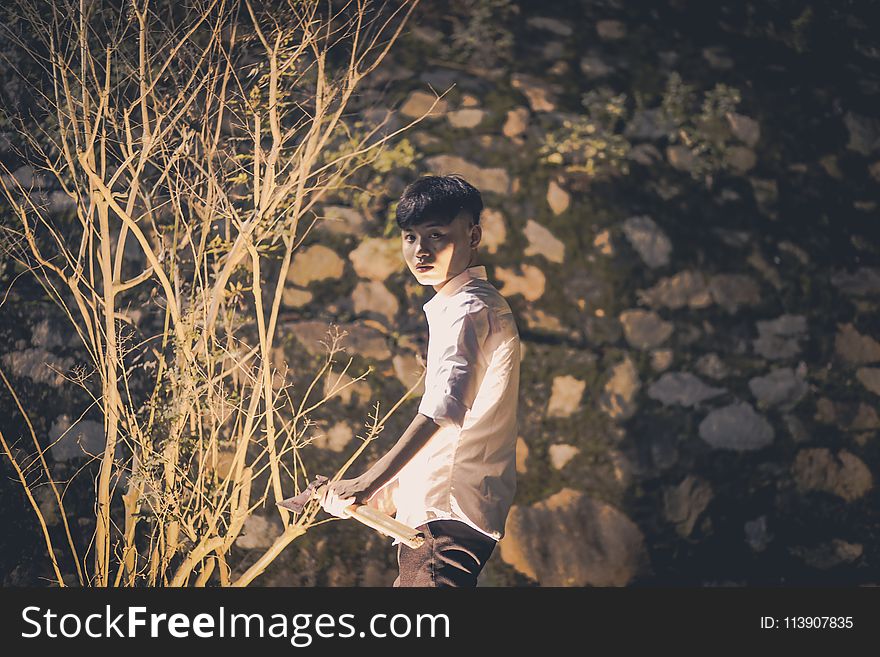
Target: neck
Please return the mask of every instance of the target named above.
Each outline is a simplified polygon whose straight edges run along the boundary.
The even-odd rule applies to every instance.
[[[477,258],[475,253],[472,252],[471,257],[468,263],[462,271],[453,276],[450,276],[449,279],[438,285],[432,286],[435,291],[436,292],[446,285],[451,279],[467,270],[472,267],[479,266],[479,262],[476,262]]]

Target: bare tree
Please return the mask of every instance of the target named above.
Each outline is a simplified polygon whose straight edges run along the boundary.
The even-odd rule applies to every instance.
[[[321,404],[369,374],[369,370],[340,385],[352,362],[334,372],[344,333],[328,332],[326,361],[317,373],[278,371],[276,336],[286,274],[297,249],[318,221],[316,206],[380,153],[384,145],[418,120],[396,131],[351,124],[354,90],[385,59],[418,2],[387,3],[292,0],[275,4],[224,0],[106,2],[102,0],[17,0],[5,27],[8,37],[40,67],[45,84],[33,83],[35,104],[43,110],[38,133],[24,115],[17,118],[25,159],[51,175],[71,202],[75,219],[65,225],[4,165],[0,184],[17,220],[18,255],[66,315],[88,353],[94,374],[69,378],[90,392],[104,419],[105,440],[95,487],[96,530],[86,555],[78,553],[60,494],[35,431],[29,432],[59,507],[80,585],[248,585],[284,548],[315,524],[319,507],[313,503],[298,519],[278,508],[284,529],[271,547],[245,572],[235,578],[227,557],[248,516],[258,507],[299,491],[310,475],[300,453]],[[377,403],[362,443],[336,476],[340,477],[411,391],[381,417]],[[42,527],[59,586],[65,584],[39,506],[27,492]],[[27,491],[28,479],[5,438],[0,438]],[[145,396],[134,391],[144,376],[151,382]]]

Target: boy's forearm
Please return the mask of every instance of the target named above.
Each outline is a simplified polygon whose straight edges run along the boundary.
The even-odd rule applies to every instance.
[[[375,492],[395,477],[400,471],[422,448],[440,428],[432,419],[418,412],[415,417],[396,444],[366,472],[360,478],[367,483],[371,492]]]

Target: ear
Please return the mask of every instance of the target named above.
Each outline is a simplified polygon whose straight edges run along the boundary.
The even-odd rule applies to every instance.
[[[476,248],[481,241],[482,233],[482,228],[480,224],[475,224],[471,229],[471,235],[470,248]]]

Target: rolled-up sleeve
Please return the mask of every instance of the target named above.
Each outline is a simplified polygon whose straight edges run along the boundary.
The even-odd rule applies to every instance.
[[[450,323],[443,323],[438,333],[436,328],[432,326],[430,340],[437,340],[440,347],[438,357],[435,363],[429,361],[425,389],[418,412],[433,419],[440,427],[454,425],[461,428],[466,414],[472,407],[486,369],[483,351],[489,332],[489,308],[484,304],[469,304],[464,311]]]

